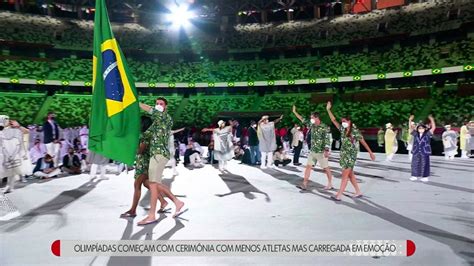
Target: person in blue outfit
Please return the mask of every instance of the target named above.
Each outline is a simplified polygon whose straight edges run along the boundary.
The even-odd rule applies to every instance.
[[[411,152],[413,154],[413,158],[411,164],[411,176],[410,181],[416,181],[419,177],[422,182],[428,182],[430,174],[430,166],[431,144],[431,139],[434,133],[436,126],[433,116],[431,115],[427,118],[431,121],[429,127],[423,123],[419,123],[415,128],[411,122],[415,116],[411,115],[409,120],[411,127],[411,134],[413,138],[413,146]]]

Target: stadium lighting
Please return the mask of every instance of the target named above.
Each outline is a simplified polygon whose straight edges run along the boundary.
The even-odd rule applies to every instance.
[[[171,22],[173,26],[181,27],[185,27],[189,25],[190,24],[190,20],[197,17],[197,15],[191,10],[189,10],[189,6],[183,5],[178,5],[171,8],[170,7],[171,14],[169,15],[169,19]]]

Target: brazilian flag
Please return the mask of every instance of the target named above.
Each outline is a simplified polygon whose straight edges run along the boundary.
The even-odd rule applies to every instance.
[[[89,149],[108,158],[128,164],[133,164],[138,146],[139,136],[139,107],[134,80],[128,67],[123,54],[112,32],[110,23],[105,4],[105,0],[97,0],[96,5],[94,27],[93,68],[93,86],[92,109],[90,120],[89,143]]]

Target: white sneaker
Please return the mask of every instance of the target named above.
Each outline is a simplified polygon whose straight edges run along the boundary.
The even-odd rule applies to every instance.
[[[427,182],[430,180],[426,177],[419,179],[423,182]]]
[[[415,181],[419,178],[413,176],[411,177],[410,178],[411,181]]]

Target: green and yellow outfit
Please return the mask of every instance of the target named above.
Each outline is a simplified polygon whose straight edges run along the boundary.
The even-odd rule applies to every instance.
[[[173,121],[170,115],[166,111],[164,112],[157,111],[156,109],[151,109],[150,114],[151,114],[153,123],[150,127],[146,132],[146,134],[150,134],[149,143],[150,143],[149,147],[150,161],[148,171],[149,177],[149,181],[152,182],[160,183],[161,181],[162,174],[166,165],[170,158],[169,141],[171,134],[171,130],[173,125]]]
[[[346,136],[345,129],[346,128],[340,127],[341,136],[341,140],[340,161],[340,166],[344,169],[353,169],[356,161],[359,147],[359,142],[362,138],[362,136],[357,128],[353,127],[350,136]]]
[[[144,174],[148,175],[148,170],[150,159],[149,147],[149,143],[151,135],[150,136],[149,132],[146,132],[141,135],[139,143],[141,144],[142,143],[146,145],[146,147],[142,154],[137,153],[136,158],[136,166],[134,178],[137,179],[140,175]]]
[[[324,152],[330,150],[331,146],[330,132],[328,131],[328,127],[323,123],[318,124],[320,125],[313,124],[306,120],[304,120],[304,124],[310,129],[311,145],[310,149],[311,151],[309,155],[308,154],[307,165],[314,166],[318,161],[322,169],[329,167],[328,158],[324,157]]]

